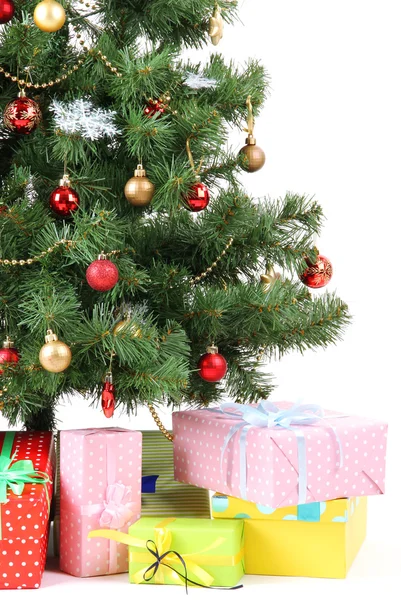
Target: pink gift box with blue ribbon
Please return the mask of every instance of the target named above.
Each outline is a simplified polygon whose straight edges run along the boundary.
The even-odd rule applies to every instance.
[[[141,432],[118,428],[61,431],[60,436],[60,568],[67,573],[79,577],[85,577],[128,572],[128,549],[126,545],[104,539],[87,539],[88,534],[92,529],[106,528],[127,533],[129,526],[139,519],[141,510],[142,472],[142,436]],[[150,485],[147,480],[144,485]]]
[[[384,421],[324,411],[320,406],[312,404],[273,403],[264,401],[257,405],[224,404],[217,408],[182,411],[173,414],[175,480],[187,483],[275,508],[352,496],[366,496],[384,493],[387,425]]]

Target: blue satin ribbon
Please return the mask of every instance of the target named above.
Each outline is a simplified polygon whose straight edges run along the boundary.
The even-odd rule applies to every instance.
[[[321,422],[325,420],[324,412],[321,406],[314,404],[295,404],[289,409],[282,410],[270,401],[265,400],[256,406],[228,403],[222,404],[219,408],[207,409],[215,413],[219,413],[226,419],[238,421],[230,429],[224,441],[221,453],[220,467],[222,472],[224,457],[229,443],[236,433],[240,432],[239,444],[240,448],[240,488],[241,498],[247,499],[247,470],[246,441],[248,432],[252,427],[272,429],[279,427],[293,432],[296,436],[298,451],[298,504],[305,504],[307,496],[307,463],[305,434],[301,428]],[[341,442],[334,427],[330,424],[326,426],[333,432],[340,454],[340,468],[342,465],[342,449]]]
[[[156,483],[159,476],[157,475],[152,475],[148,476],[143,476],[142,479],[142,493],[149,493],[153,494],[156,493]]]

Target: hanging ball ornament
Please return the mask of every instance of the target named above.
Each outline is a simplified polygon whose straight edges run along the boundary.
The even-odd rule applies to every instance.
[[[57,335],[53,333],[53,331],[49,329],[45,338],[45,343],[42,347],[39,354],[39,361],[44,369],[52,373],[58,373],[67,369],[71,362],[72,354],[68,345],[61,341],[59,341]]]
[[[37,127],[41,120],[42,115],[38,104],[33,100],[27,97],[24,90],[21,90],[16,99],[7,104],[4,113],[3,118],[6,128],[15,133],[23,135],[28,135]]]
[[[207,354],[202,355],[198,363],[199,374],[201,378],[208,382],[218,382],[225,377],[227,370],[227,363],[224,357],[218,352],[218,348],[214,345],[207,348]]]
[[[125,319],[120,321],[115,325],[113,329],[113,333],[115,336],[120,334],[123,337],[129,336],[130,338],[141,337],[142,333],[140,328],[136,322],[132,322],[130,318]]]
[[[0,0],[0,24],[5,24],[9,22],[13,17],[15,12],[15,6],[13,1],[11,0]]]
[[[0,365],[5,364],[3,365],[8,365],[15,364],[19,362],[19,355],[18,351],[14,346],[13,341],[7,336],[4,342],[3,341],[3,346],[0,350]],[[3,375],[4,370],[0,368],[0,375]]]
[[[193,212],[199,212],[203,210],[208,206],[210,199],[210,194],[207,186],[200,181],[197,181],[190,189],[188,194],[183,196],[183,199],[185,203],[185,207],[189,210]]]
[[[116,401],[115,392],[116,392],[112,377],[112,373],[110,371],[106,376],[103,386],[102,395],[102,410],[107,419],[113,416],[115,409],[115,399]]]
[[[42,0],[36,7],[34,11],[34,21],[39,29],[45,32],[54,32],[60,30],[64,25],[66,18],[66,14],[62,5],[54,0]]]
[[[239,157],[242,159],[241,164],[241,168],[246,171],[251,173],[255,172],[259,170],[264,166],[265,162],[265,153],[260,147],[256,145],[256,140],[253,135],[249,135],[246,139],[246,145],[242,147],[239,153]]]
[[[154,195],[155,187],[153,183],[147,178],[145,169],[143,167],[140,163],[134,173],[134,176],[126,183],[124,191],[126,198],[133,206],[142,207],[149,205]]]
[[[326,286],[331,280],[333,273],[333,268],[331,263],[325,256],[318,254],[316,262],[312,263],[310,260],[306,259],[308,266],[300,276],[300,280],[309,288],[317,289]]]
[[[66,218],[72,216],[73,213],[78,210],[80,201],[78,193],[70,187],[70,181],[68,176],[66,173],[60,181],[60,186],[53,190],[49,199],[50,209],[58,216]]]
[[[98,259],[92,262],[87,269],[86,274],[86,278],[89,285],[96,291],[105,292],[113,288],[117,284],[119,277],[119,273],[115,264],[108,259],[104,253],[100,253]]]

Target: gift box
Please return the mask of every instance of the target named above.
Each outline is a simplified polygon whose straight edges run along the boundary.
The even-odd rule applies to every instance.
[[[219,519],[233,518],[244,519],[245,556],[245,574],[336,578],[345,578],[365,538],[366,533],[367,497],[353,497],[275,509],[235,498],[216,494],[212,499],[212,513],[214,518]]]
[[[53,490],[54,452],[53,437],[50,432],[2,432],[0,436],[0,589],[12,589],[39,588],[46,561],[50,504]]]
[[[129,535],[109,530],[92,531],[89,535],[92,539],[101,536],[128,544],[130,561],[129,570],[130,582],[138,584],[154,584],[197,585],[205,587],[232,587],[237,585],[244,573],[243,555],[244,557],[243,521],[234,519],[222,520],[175,518],[164,519],[148,517],[143,517],[130,527]]]
[[[228,495],[271,506],[275,508],[352,496],[384,494],[387,424],[374,419],[331,413],[323,414],[322,408],[312,405],[273,404],[265,401],[255,407],[229,403],[216,409],[189,410],[173,413],[175,478],[180,481],[210,489]]]
[[[60,569],[76,577],[86,577],[124,572],[128,571],[128,554],[126,545],[104,539],[96,540],[88,540],[87,535],[90,530],[105,527],[123,532],[127,532],[130,525],[140,517],[141,507],[141,462],[142,436],[140,432],[117,428],[60,431]]]
[[[210,518],[210,497],[208,491],[194,486],[184,484],[174,480],[173,444],[160,431],[143,431],[143,456],[142,471],[144,477],[150,477],[157,476],[156,490],[155,494],[142,494],[142,516],[186,517]]]

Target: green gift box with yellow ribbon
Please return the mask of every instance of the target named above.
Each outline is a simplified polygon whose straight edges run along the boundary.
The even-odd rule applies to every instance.
[[[189,518],[163,518],[143,517],[130,527],[128,535],[112,530],[97,530],[89,533],[89,537],[103,537],[129,545],[129,577],[131,583],[142,584],[165,584],[207,587],[236,587],[244,573],[244,525],[242,520],[229,519],[225,520],[216,520]]]

